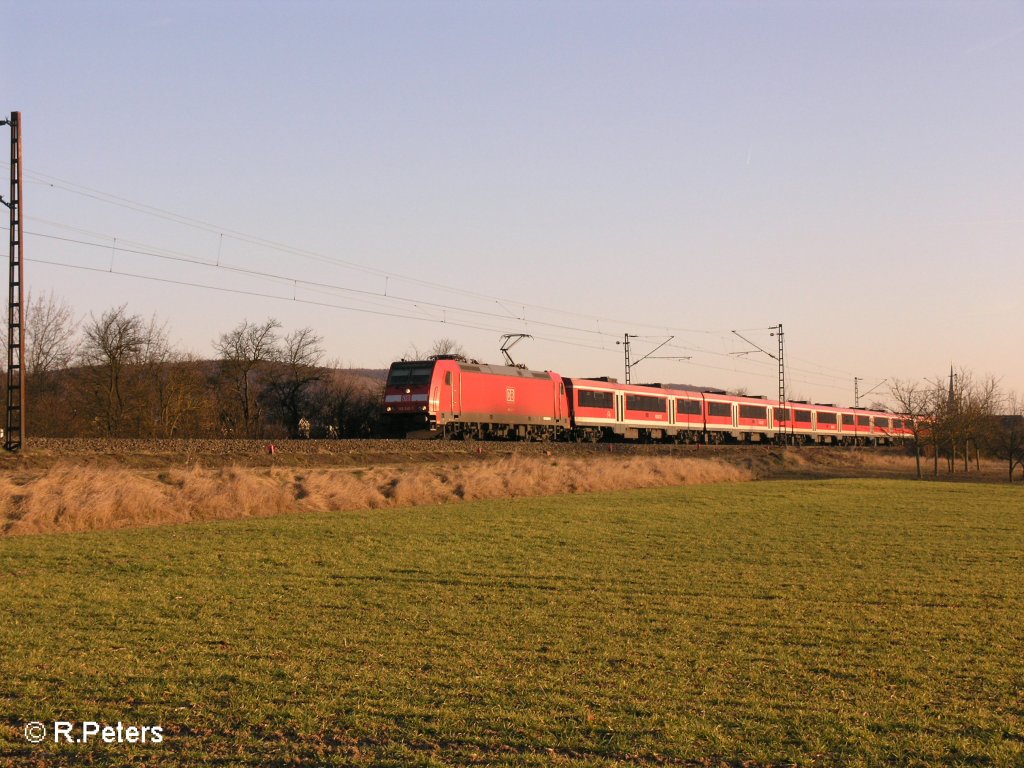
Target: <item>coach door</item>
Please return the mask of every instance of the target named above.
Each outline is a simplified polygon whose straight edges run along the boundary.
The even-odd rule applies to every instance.
[[[616,421],[620,423],[624,421],[624,394],[620,393],[615,393],[616,415]]]

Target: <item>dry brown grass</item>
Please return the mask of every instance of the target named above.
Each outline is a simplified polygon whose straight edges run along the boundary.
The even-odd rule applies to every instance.
[[[781,456],[781,467],[769,468],[767,474],[775,476],[788,472],[796,474],[827,476],[873,477],[878,476],[911,478],[916,475],[915,459],[912,454],[867,448],[835,448],[820,450],[790,450],[774,454]],[[954,473],[950,475],[944,457],[939,464],[938,480],[1003,481],[1005,477],[1005,465],[1001,462],[989,459],[982,459],[979,466],[971,459],[969,472],[963,472],[962,459],[958,459]],[[929,479],[933,477],[933,458],[921,457],[922,474]]]
[[[810,453],[798,449],[786,451],[782,454],[786,466],[795,469],[809,468],[818,470],[831,467],[850,469],[869,469],[903,471],[911,472],[914,468],[914,458],[909,455],[866,449],[834,448],[830,450],[820,450]]]
[[[715,482],[733,482],[753,479],[753,472],[715,459],[659,457],[598,458],[512,457],[497,460],[449,465],[382,466],[361,470],[334,468],[297,469],[271,468],[174,468],[158,473],[121,468],[59,464],[39,475],[18,480],[0,475],[0,530],[5,535],[118,528],[204,520],[274,515],[295,512],[348,510],[456,502],[463,500],[533,496]]]

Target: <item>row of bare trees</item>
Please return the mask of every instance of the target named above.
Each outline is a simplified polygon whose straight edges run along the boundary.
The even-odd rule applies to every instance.
[[[1013,393],[1003,393],[1000,389],[998,379],[993,376],[977,378],[968,369],[951,371],[949,379],[941,377],[923,381],[895,380],[890,390],[898,411],[911,417],[914,450],[917,463],[917,477],[922,477],[922,454],[927,453],[932,461],[932,474],[938,475],[941,462],[949,474],[958,471],[970,472],[973,460],[975,471],[980,471],[981,456],[985,454],[1007,462],[1008,478],[1012,483],[1016,468],[1024,469],[1024,414],[1021,400]]]
[[[215,359],[201,359],[172,345],[166,323],[129,312],[125,304],[78,321],[71,306],[51,293],[28,298],[26,334],[28,389],[28,434],[40,436],[199,437],[272,437],[293,436],[368,437],[376,432],[382,382],[325,362],[322,340],[310,327],[286,333],[275,318],[259,322],[245,320],[213,340]],[[979,470],[982,453],[1006,461],[1011,482],[1018,467],[1024,472],[1024,401],[1011,393],[1002,393],[994,376],[979,378],[964,368],[950,376],[918,381],[896,380],[890,388],[897,410],[911,417],[918,476],[923,476],[922,454],[929,455],[935,475],[943,463],[947,472]],[[428,352],[412,348],[406,356],[420,359],[433,355],[465,355],[453,339],[440,339]]]
[[[26,311],[26,369],[28,380],[27,434],[39,436],[197,437],[368,436],[375,431],[380,399],[381,382],[324,362],[322,339],[309,327],[286,333],[275,318],[260,322],[245,321],[213,340],[216,359],[203,359],[174,348],[165,323],[130,312],[125,304],[79,320],[68,303],[48,294],[30,297]]]

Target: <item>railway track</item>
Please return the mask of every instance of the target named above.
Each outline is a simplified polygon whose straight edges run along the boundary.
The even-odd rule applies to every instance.
[[[794,451],[805,457],[846,455],[858,453],[877,455],[904,455],[903,448],[859,448],[820,446],[794,446],[786,448],[770,444],[738,445],[513,442],[491,441],[417,441],[390,439],[319,440],[178,439],[162,440],[107,438],[29,438],[24,452],[8,459],[18,464],[51,463],[63,460],[144,464],[148,462],[263,465],[315,465],[420,462],[515,456],[673,456],[735,458],[762,456],[781,451]]]
[[[588,459],[601,460],[618,457],[678,457],[718,459],[754,473],[757,478],[891,477],[908,478],[915,474],[911,447],[778,446],[773,444],[709,445],[676,444],[507,442],[497,441],[416,441],[393,439],[311,440],[176,439],[164,440],[105,438],[29,438],[24,452],[0,455],[0,471],[19,482],[61,466],[118,467],[158,474],[170,467],[240,467],[292,469],[296,471],[335,468],[359,472],[372,467],[434,465],[497,461],[512,458],[528,460]],[[941,474],[942,479],[995,481],[1003,478],[1001,467],[983,467],[983,472]],[[277,448],[273,454],[268,451],[270,444]]]

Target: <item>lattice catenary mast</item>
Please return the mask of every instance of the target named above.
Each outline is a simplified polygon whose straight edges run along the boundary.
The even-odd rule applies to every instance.
[[[12,112],[10,118],[0,121],[0,125],[9,125],[11,138],[10,183],[10,197],[6,201],[0,195],[0,202],[7,206],[10,214],[9,291],[7,382],[7,401],[4,440],[4,446],[9,452],[22,449],[25,430],[25,399],[26,395],[24,355],[25,343],[24,310],[23,234],[22,229],[23,214],[22,207],[22,157],[21,112]]]

